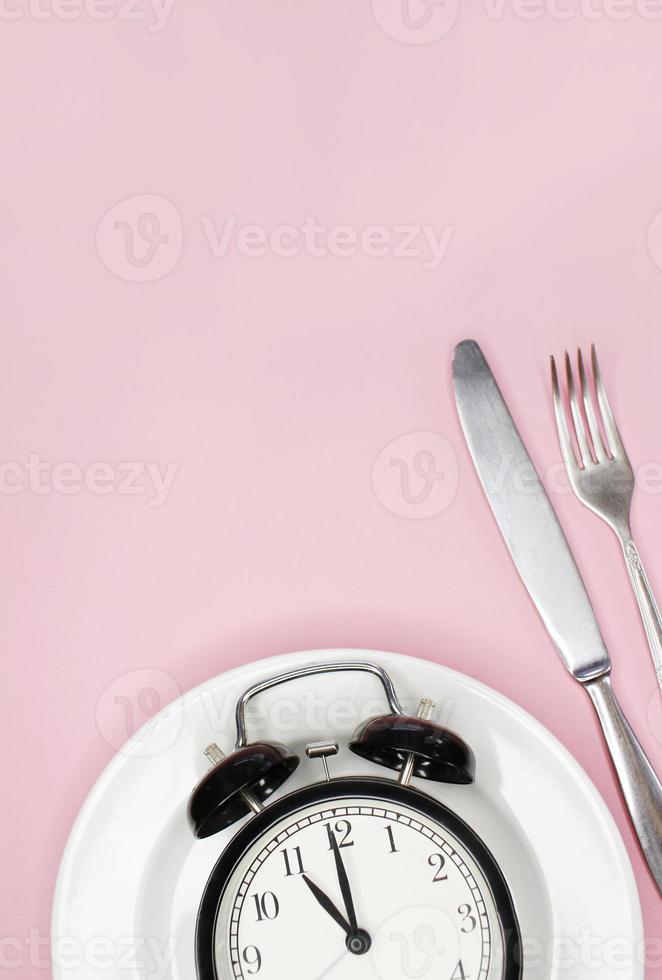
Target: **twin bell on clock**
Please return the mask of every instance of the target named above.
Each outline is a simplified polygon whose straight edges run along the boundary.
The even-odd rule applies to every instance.
[[[248,742],[246,728],[246,707],[253,697],[273,687],[308,676],[343,671],[363,671],[377,676],[384,687],[389,709],[387,714],[371,718],[360,726],[349,746],[353,753],[378,765],[399,772],[398,783],[407,787],[413,776],[442,783],[469,784],[474,782],[475,760],[472,750],[458,735],[430,719],[435,703],[422,699],[417,716],[407,715],[399,702],[389,675],[378,665],[367,662],[338,662],[307,666],[269,679],[251,688],[239,699],[236,710],[237,736],[235,750],[226,757],[214,743],[204,750],[212,766],[194,789],[188,805],[188,821],[196,838],[206,838],[224,830],[250,813],[259,814],[265,807],[265,802],[296,770],[301,760],[295,752],[283,745],[270,742]],[[337,743],[328,741],[309,744],[305,750],[309,759],[322,758],[327,782],[330,778],[327,758],[339,752]]]

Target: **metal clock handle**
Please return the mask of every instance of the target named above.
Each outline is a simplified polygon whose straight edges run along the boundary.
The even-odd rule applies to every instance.
[[[246,722],[245,714],[247,705],[255,696],[277,686],[302,678],[320,674],[353,671],[369,673],[377,677],[383,685],[390,711],[395,715],[404,715],[404,711],[397,697],[393,683],[388,673],[378,665],[370,662],[354,661],[340,661],[334,662],[308,665],[276,676],[256,684],[245,692],[238,701],[236,711],[236,728],[237,734],[235,751],[247,745]]]

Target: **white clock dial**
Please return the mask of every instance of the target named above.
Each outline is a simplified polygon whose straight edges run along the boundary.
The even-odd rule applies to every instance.
[[[496,980],[503,976],[504,943],[496,906],[488,881],[470,852],[446,827],[408,805],[366,797],[332,799],[331,787],[328,799],[284,816],[247,850],[225,886],[217,914],[214,944],[216,968],[220,980],[422,980]],[[341,878],[343,871],[350,894],[349,906]]]

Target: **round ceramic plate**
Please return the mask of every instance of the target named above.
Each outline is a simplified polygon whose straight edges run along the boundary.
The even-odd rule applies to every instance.
[[[190,790],[209,766],[202,750],[213,740],[227,753],[234,747],[234,703],[247,687],[270,676],[309,662],[343,659],[376,661],[389,671],[405,709],[413,712],[422,696],[435,699],[441,720],[468,741],[477,756],[477,780],[471,787],[425,783],[420,786],[459,814],[484,840],[505,874],[516,906],[524,943],[526,980],[595,980],[641,980],[643,969],[634,955],[624,964],[623,949],[640,947],[643,936],[638,896],[625,848],[610,814],[589,779],[559,742],[523,710],[480,683],[430,662],[370,651],[342,650],[299,653],[257,662],[218,676],[172,703],[122,749],[100,777],[78,817],[63,857],[55,897],[52,928],[55,980],[192,980],[194,976],[194,933],[198,904],[209,873],[237,826],[204,841],[194,841],[184,816]],[[331,736],[342,749],[332,761],[332,775],[375,774],[376,767],[349,753],[347,740],[364,717],[385,712],[382,689],[371,675],[344,673],[303,679],[255,698],[248,712],[248,738],[282,741],[297,750],[304,760],[279,795],[322,777],[320,763],[305,759],[305,744]]]

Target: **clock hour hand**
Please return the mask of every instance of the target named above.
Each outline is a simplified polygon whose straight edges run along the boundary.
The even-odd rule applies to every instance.
[[[328,896],[303,873],[302,878],[320,905],[334,920],[343,930],[349,937],[352,933],[352,928],[345,918],[336,907]]]
[[[346,945],[348,950],[355,955],[362,955],[370,949],[371,940],[368,934],[363,930],[353,928],[336,907],[328,896],[303,873],[302,878],[320,905],[346,933]]]
[[[366,952],[370,948],[371,940],[367,932],[359,928],[351,889],[339,846],[335,834],[331,831],[330,836],[340,888],[351,928],[351,933],[347,938],[347,945],[349,950],[359,955]]]

